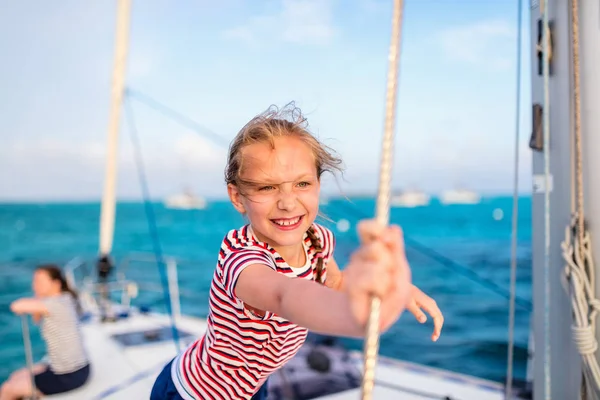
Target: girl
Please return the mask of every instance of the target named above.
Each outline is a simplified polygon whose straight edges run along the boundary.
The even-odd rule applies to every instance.
[[[79,328],[77,297],[75,292],[69,286],[59,267],[55,265],[42,265],[35,270],[32,286],[36,298],[22,298],[12,302],[10,309],[16,314],[32,314],[35,322],[39,322],[41,334],[46,343],[48,358],[49,362],[34,365],[34,379],[37,390],[42,394],[48,395],[66,392],[82,386],[88,379],[90,368]],[[0,390],[0,400],[15,400],[32,394],[30,371],[26,368],[14,372]]]
[[[371,293],[382,299],[380,325],[385,332],[408,306],[420,320],[423,316],[419,306],[432,313],[436,324],[434,340],[439,336],[442,321],[441,314],[432,300],[410,284],[410,274],[399,227],[383,227],[372,221],[363,221],[358,228],[361,244],[342,273],[333,258],[335,242],[332,232],[314,222],[318,214],[320,179],[323,173],[340,169],[341,161],[306,130],[305,119],[293,105],[282,112],[271,109],[250,121],[237,135],[230,147],[226,171],[226,180],[229,197],[235,209],[248,218],[249,224],[228,233],[222,242],[209,296],[208,326],[205,335],[167,365],[158,377],[152,391],[151,400],[232,399],[260,399],[266,397],[266,385],[261,388],[268,376],[292,358],[304,342],[308,331],[339,336],[362,337],[368,317]],[[284,118],[286,111],[292,118]]]

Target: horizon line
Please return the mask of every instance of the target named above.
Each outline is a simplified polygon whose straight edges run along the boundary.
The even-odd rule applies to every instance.
[[[93,198],[4,198],[0,198],[0,205],[35,204],[101,204],[101,197],[95,197]],[[322,196],[328,199],[342,199],[346,198],[373,199],[377,197],[376,193],[350,193],[348,194],[330,195]],[[513,193],[507,192],[489,192],[487,193],[479,193],[482,198],[500,198],[513,197]],[[145,200],[141,197],[118,197],[115,203],[125,203],[142,204]],[[208,201],[212,201],[221,202],[230,200],[227,196],[207,196],[202,198]],[[518,198],[527,198],[532,196],[532,192],[518,192]],[[159,197],[154,197],[149,200],[153,203],[160,203],[164,202],[165,198]],[[424,192],[434,199],[439,199],[439,194],[435,194]]]

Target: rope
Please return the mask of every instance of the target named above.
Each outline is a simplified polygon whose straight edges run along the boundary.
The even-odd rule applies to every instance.
[[[584,266],[595,267],[591,249],[591,242],[589,232],[584,232],[584,242],[580,244],[577,238],[577,218],[573,216],[571,225],[565,229],[565,239],[562,244],[563,256],[566,262],[562,282],[569,286],[565,289],[570,293],[574,321],[571,327],[574,342],[584,362],[584,375],[588,384],[593,384],[596,393],[600,385],[600,367],[595,357],[595,351],[599,348],[595,335],[595,322],[600,306],[600,301],[594,297],[594,289],[590,278]],[[584,252],[579,251],[583,246]]]
[[[161,114],[190,129],[212,140],[217,144],[228,148],[229,144],[229,140],[226,139],[205,127],[188,117],[170,108],[147,95],[131,88],[126,88],[126,97],[134,99],[156,110]]]
[[[518,10],[517,15],[517,58],[516,62],[517,66],[516,77],[516,105],[515,128],[515,155],[513,193],[513,202],[511,240],[510,286],[509,315],[508,341],[507,364],[507,374],[505,386],[505,398],[510,399],[512,393],[513,377],[514,349],[515,313],[516,295],[517,246],[518,242],[518,204],[519,170],[520,120],[521,96],[520,97],[521,74],[522,20],[522,13],[523,5],[522,0],[518,0],[517,3]]]
[[[543,44],[543,79],[544,97],[543,120],[543,136],[544,170],[545,183],[544,200],[544,262],[543,270],[544,284],[544,301],[543,305],[544,309],[543,313],[544,327],[544,399],[551,400],[550,363],[550,293],[550,183],[550,119],[549,115],[550,107],[549,84],[549,55],[550,47],[549,17],[547,4],[545,4],[547,0],[541,0],[541,11],[543,15],[543,32],[542,36]]]
[[[571,167],[575,175],[571,177],[575,184],[572,188],[572,209],[573,213],[570,225],[565,229],[565,239],[562,243],[563,257],[566,263],[563,273],[563,281],[570,296],[573,312],[573,320],[571,328],[574,342],[583,359],[583,378],[582,387],[586,395],[598,398],[598,393],[600,389],[600,366],[595,356],[598,345],[595,334],[596,319],[600,308],[600,301],[595,298],[594,288],[595,282],[595,268],[592,251],[590,235],[585,225],[584,201],[583,184],[581,118],[579,36],[579,9],[578,0],[571,0],[572,63],[573,95],[572,101],[573,133],[574,138],[571,142],[573,160],[575,165],[573,170],[573,161]]]
[[[391,41],[390,42],[386,100],[386,112],[384,136],[382,143],[382,155],[380,167],[379,182],[376,210],[376,220],[383,225],[388,225],[389,219],[389,208],[391,192],[391,181],[396,113],[397,87],[401,42],[403,0],[394,0]],[[379,298],[373,297],[371,301],[371,308],[367,326],[364,350],[364,369],[361,398],[365,400],[371,399],[374,383],[375,367],[379,344],[379,331],[380,309],[381,303]]]
[[[583,253],[584,249],[584,238],[585,234],[584,217],[584,204],[583,183],[582,160],[581,119],[580,82],[580,76],[579,71],[580,67],[579,52],[579,15],[578,0],[572,0],[572,44],[574,91],[574,110],[575,138],[576,164],[577,194],[577,213],[578,239],[580,246],[579,251]]]
[[[168,288],[168,279],[166,275],[166,268],[152,204],[151,202],[147,180],[145,174],[140,142],[137,134],[137,130],[134,118],[133,110],[127,98],[125,98],[124,105],[127,112],[126,119],[128,122],[131,141],[134,149],[134,156],[144,200],[145,212],[147,217],[148,225],[153,244],[154,251],[163,289],[167,311],[169,315],[171,323],[172,335],[178,354],[180,351],[179,337],[171,306],[170,295]]]

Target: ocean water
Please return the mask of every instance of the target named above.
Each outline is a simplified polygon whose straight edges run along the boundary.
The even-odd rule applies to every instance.
[[[444,206],[435,202],[424,208],[391,210],[391,221],[403,227],[407,243],[407,252],[415,284],[435,299],[445,316],[445,325],[439,342],[431,342],[432,325],[430,321],[422,325],[416,322],[411,314],[405,313],[391,330],[381,337],[380,354],[499,381],[505,378],[508,331],[508,294],[510,269],[511,197],[483,198],[481,204]],[[9,302],[20,296],[29,295],[32,270],[41,262],[66,262],[77,255],[94,261],[98,246],[100,204],[2,204],[0,212],[0,383],[15,369],[25,364],[20,319],[9,312]],[[183,312],[200,316],[206,316],[208,291],[220,242],[228,230],[242,225],[244,221],[227,202],[211,202],[207,209],[187,211],[166,209],[159,203],[153,205],[162,249],[165,254],[180,257],[179,272]],[[530,310],[531,274],[531,199],[523,196],[519,201],[517,295],[526,305],[517,309],[516,319],[515,378],[525,379]],[[355,225],[357,221],[374,212],[374,200],[366,199],[332,200],[321,208],[325,218],[321,222],[333,230],[337,237],[336,259],[342,267],[357,244]],[[151,252],[153,248],[143,203],[119,203],[117,209],[113,254],[117,261],[130,252]],[[160,285],[158,269],[154,264],[131,264],[127,271],[128,277]],[[158,310],[164,309],[163,295],[155,292],[142,292],[134,303],[148,305]],[[39,358],[44,354],[44,346],[36,326],[31,326],[34,357]],[[350,221],[350,230],[339,232],[337,222],[342,219]],[[344,340],[348,347],[360,349],[363,342],[356,340]],[[496,286],[483,284],[473,277],[473,273]],[[497,218],[501,209],[504,218]]]

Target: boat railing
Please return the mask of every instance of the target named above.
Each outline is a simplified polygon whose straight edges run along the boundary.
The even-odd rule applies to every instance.
[[[81,257],[76,257],[67,262],[62,269],[70,286],[77,290],[84,309],[90,306],[98,306],[99,295],[102,290],[107,290],[111,294],[120,294],[120,300],[116,303],[125,308],[130,307],[132,299],[137,298],[140,291],[164,294],[164,287],[159,283],[153,282],[149,279],[131,279],[126,275],[132,264],[156,264],[157,260],[154,255],[146,253],[130,253],[122,258],[115,269],[114,279],[101,283],[90,267],[90,263]],[[178,276],[179,260],[171,256],[163,256],[163,262],[166,268],[166,275],[171,308],[173,315],[177,317],[181,317],[181,297],[197,300],[198,296],[194,291],[179,288]],[[0,304],[7,305],[18,298],[27,294],[25,293],[5,293],[0,296]]]
[[[21,318],[22,332],[25,355],[27,368],[29,373],[29,377],[31,382],[32,391],[31,396],[26,397],[25,400],[38,400],[37,392],[36,388],[33,355],[30,333],[29,332],[29,326],[28,315],[22,315]]]
[[[129,253],[118,262],[115,271],[115,279],[104,282],[99,281],[96,275],[89,270],[85,261],[77,256],[65,265],[65,275],[70,285],[78,289],[83,305],[99,307],[98,297],[99,293],[120,294],[120,300],[119,304],[125,308],[129,308],[132,300],[138,296],[140,290],[158,293],[164,293],[163,287],[158,284],[145,281],[128,279],[127,272],[132,264],[157,264],[157,259],[155,255],[146,253]],[[166,277],[171,309],[174,316],[178,319],[181,315],[180,296],[193,297],[194,292],[180,291],[178,277],[178,262],[176,258],[171,256],[164,256],[162,260],[166,268]],[[78,281],[76,276],[83,277]]]

